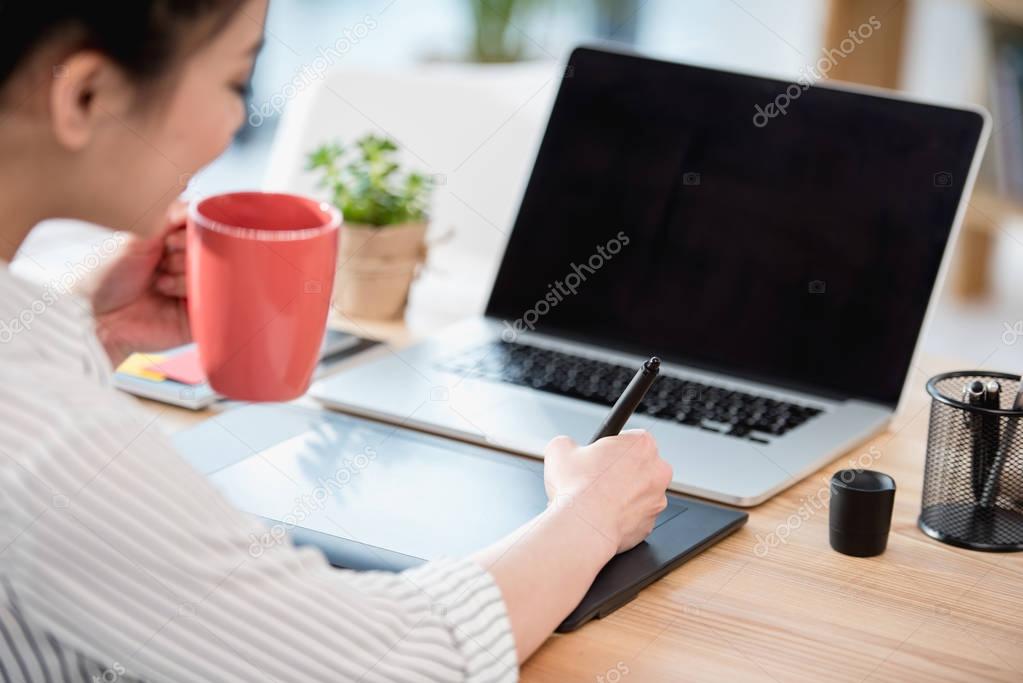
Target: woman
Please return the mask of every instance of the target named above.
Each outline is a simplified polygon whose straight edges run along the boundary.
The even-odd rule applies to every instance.
[[[0,580],[0,676],[4,681],[131,680],[515,680],[519,663],[529,657],[582,597],[599,569],[613,556],[644,539],[665,502],[670,470],[647,433],[631,432],[582,448],[560,437],[546,447],[545,484],[553,505],[513,535],[467,559],[436,562],[399,574],[334,571],[317,551],[278,545],[253,558],[247,548],[262,528],[230,506],[177,456],[161,432],[159,423],[111,388],[111,368],[132,351],[164,348],[186,341],[181,216],[171,208],[185,178],[221,153],[244,118],[243,95],[261,38],[267,0],[140,0],[86,3],[48,0],[28,3],[0,2],[0,259]],[[100,276],[89,301],[30,286],[10,274],[7,265],[33,224],[53,216],[72,217],[134,233]]]

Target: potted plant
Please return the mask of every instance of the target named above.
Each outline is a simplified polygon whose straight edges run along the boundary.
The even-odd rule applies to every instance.
[[[538,0],[467,0],[472,16],[472,41],[468,55],[471,60],[482,63],[509,63],[529,59],[529,43],[535,43],[523,29],[533,29],[534,15],[538,9],[553,10],[554,3],[543,3]],[[638,15],[643,4],[639,0],[595,0],[593,12],[597,37],[634,44]],[[575,10],[586,7],[576,2]]]
[[[307,168],[319,174],[320,185],[329,191],[331,201],[342,213],[343,221],[339,238],[339,256],[334,288],[334,306],[344,315],[376,319],[390,319],[402,316],[407,301],[410,286],[426,256],[427,209],[433,185],[428,177],[418,172],[402,173],[396,159],[397,145],[388,138],[370,134],[347,146],[339,142],[325,143],[309,154]]]
[[[469,0],[473,19],[473,40],[471,48],[471,55],[474,61],[485,63],[503,63],[521,61],[525,55],[523,34],[519,29],[512,30],[514,18],[519,20],[537,5],[536,0]]]

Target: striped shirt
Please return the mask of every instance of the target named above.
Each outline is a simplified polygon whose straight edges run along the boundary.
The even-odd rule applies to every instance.
[[[401,573],[333,570],[317,550],[275,543],[255,558],[248,550],[252,538],[265,532],[258,522],[234,509],[174,451],[153,417],[112,387],[111,366],[95,335],[91,313],[83,300],[19,280],[0,262],[0,681],[436,681],[515,681],[518,675],[516,652],[504,601],[491,576],[470,560],[443,560]]]

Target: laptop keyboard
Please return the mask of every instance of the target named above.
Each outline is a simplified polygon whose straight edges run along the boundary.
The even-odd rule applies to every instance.
[[[501,340],[484,344],[440,362],[440,369],[493,381],[504,382],[607,406],[612,406],[637,371],[633,368],[526,344]],[[765,437],[780,437],[822,412],[815,408],[661,374],[655,381],[638,408],[637,413],[760,443],[769,443]]]

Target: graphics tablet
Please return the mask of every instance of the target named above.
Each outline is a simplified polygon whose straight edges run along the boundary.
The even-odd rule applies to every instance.
[[[467,556],[509,533],[546,508],[542,462],[344,415],[287,405],[250,405],[222,413],[174,437],[179,450],[239,509],[267,520],[271,532],[285,529],[295,543],[317,545],[335,566],[359,570],[377,569],[399,571],[436,558]],[[639,590],[743,525],[747,514],[671,495],[668,508],[659,516],[656,527],[644,543],[614,558],[600,573],[583,600],[557,629],[562,632],[574,630],[593,617],[603,617],[630,600]],[[272,533],[264,541],[275,542]]]

